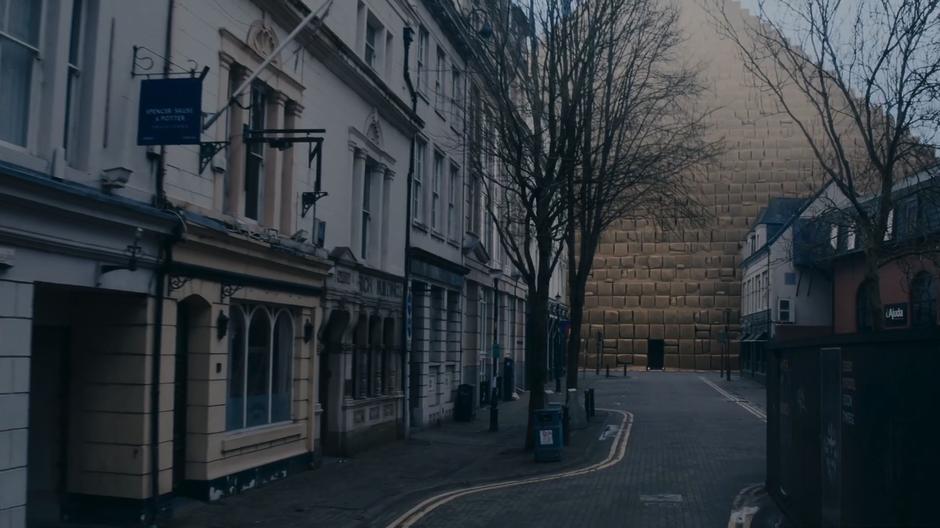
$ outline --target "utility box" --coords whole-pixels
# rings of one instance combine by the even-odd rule
[[[560,461],[562,456],[563,441],[562,420],[562,412],[560,408],[535,410],[534,420],[535,448],[535,462]]]
[[[457,421],[469,422],[475,418],[474,391],[473,386],[468,384],[460,384],[457,389],[454,413],[454,419]]]
[[[502,385],[501,389],[502,391],[502,399],[505,401],[512,401],[512,397],[515,389],[514,385],[514,360],[508,357],[503,359]]]

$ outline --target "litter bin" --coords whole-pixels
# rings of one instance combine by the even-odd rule
[[[534,431],[535,435],[535,462],[557,461],[561,460],[563,443],[562,426],[562,413],[560,408],[550,408],[535,411],[534,419],[535,425]]]
[[[568,429],[569,425],[567,422],[567,407],[560,402],[549,402],[546,407],[547,409],[556,410],[561,413],[562,419],[562,447],[564,446],[568,437],[569,433]]]
[[[475,416],[473,386],[468,384],[462,384],[458,386],[457,391],[454,414],[455,421],[472,421]]]

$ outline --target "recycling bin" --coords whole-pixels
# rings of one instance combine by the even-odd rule
[[[535,410],[534,420],[535,448],[534,454],[536,462],[561,461],[563,442],[562,419],[561,408]]]
[[[460,384],[457,389],[454,414],[455,421],[462,421],[466,422],[471,421],[475,418],[474,393],[474,389],[472,385],[466,384]]]

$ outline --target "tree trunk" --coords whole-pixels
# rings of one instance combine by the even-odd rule
[[[864,282],[867,286],[868,309],[872,322],[872,330],[878,332],[883,331],[884,324],[881,295],[880,294],[880,279],[878,259],[873,255],[866,255],[865,276]]]
[[[566,369],[567,367],[566,382],[566,388],[578,388],[579,363],[581,343],[584,304],[586,280],[580,280],[579,276],[575,280],[575,284],[569,284],[570,322],[570,331],[567,343]]]
[[[534,448],[534,411],[545,407],[545,397],[544,388],[546,367],[545,358],[548,342],[547,335],[548,311],[548,290],[547,284],[534,291],[530,290],[529,301],[530,305],[527,311],[526,326],[526,340],[527,344],[526,365],[530,394],[528,410],[528,422],[525,441],[525,449],[530,450]]]

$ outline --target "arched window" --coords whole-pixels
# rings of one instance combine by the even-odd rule
[[[926,327],[936,325],[937,288],[936,283],[931,274],[927,272],[920,272],[915,276],[911,286],[911,303],[912,325],[915,327]]]
[[[238,306],[232,305],[229,314],[230,320],[228,333],[229,337],[228,399],[226,405],[226,426],[227,430],[244,428],[245,362],[246,328],[246,320],[243,310]]]
[[[856,307],[857,330],[859,333],[872,331],[874,327],[872,317],[872,310],[870,306],[870,281],[865,281],[858,287]]]
[[[294,334],[293,317],[287,310],[279,311],[273,321],[272,311],[260,305],[249,310],[233,304],[231,310],[229,382],[226,427],[230,430],[291,420],[292,357]]]
[[[246,426],[250,427],[269,423],[270,385],[271,321],[267,310],[261,306],[253,310],[251,315],[248,334],[247,367],[247,385]]]
[[[287,311],[281,311],[278,315],[275,325],[272,355],[272,385],[271,422],[285,421],[290,419],[291,402],[292,371],[291,366],[294,335],[292,318]]]

